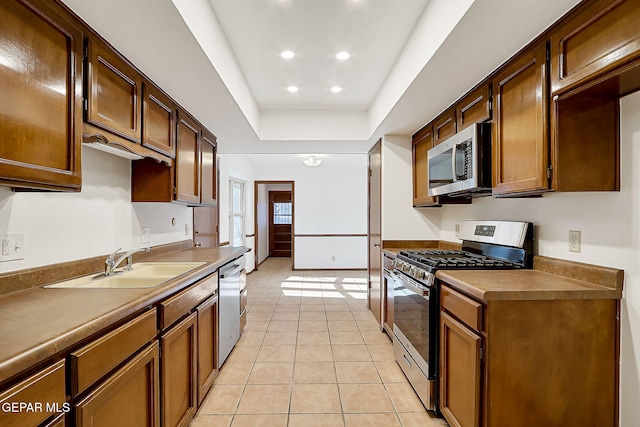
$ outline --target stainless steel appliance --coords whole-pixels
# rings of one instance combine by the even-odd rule
[[[438,410],[438,354],[440,303],[439,298],[439,284],[435,277],[436,270],[469,269],[502,269],[531,268],[533,257],[533,224],[526,222],[498,221],[464,221],[461,225],[459,236],[463,241],[461,250],[413,250],[401,251],[394,261],[391,275],[393,279],[394,299],[393,345],[395,358],[412,385],[425,407],[430,410]]]
[[[219,336],[218,351],[218,366],[222,366],[238,340],[240,335],[241,284],[246,281],[246,277],[244,256],[239,258],[223,266],[219,270],[219,285],[218,332]]]
[[[427,154],[428,162],[428,195],[470,196],[487,195],[491,193],[491,128],[489,123],[477,123],[461,131],[429,150]]]

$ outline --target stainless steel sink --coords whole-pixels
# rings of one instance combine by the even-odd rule
[[[111,276],[90,275],[45,286],[45,288],[103,288],[125,289],[150,288],[161,284],[205,264],[204,262],[149,262],[133,264],[132,270],[117,270],[115,275]]]

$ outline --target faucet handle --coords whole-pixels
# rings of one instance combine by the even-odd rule
[[[109,256],[105,262],[106,263],[110,265],[114,263],[115,262],[115,258],[116,254],[123,248],[119,248],[109,255]]]

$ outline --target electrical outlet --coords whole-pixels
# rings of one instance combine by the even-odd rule
[[[580,253],[581,251],[581,231],[570,230],[569,233],[569,251],[572,252]]]
[[[0,261],[7,261],[24,259],[24,233],[8,233],[1,238],[2,249],[0,257]]]
[[[460,231],[460,224],[455,224],[455,236],[458,237],[459,237]]]
[[[142,227],[141,240],[142,243],[150,243],[151,241],[151,228],[149,227]]]

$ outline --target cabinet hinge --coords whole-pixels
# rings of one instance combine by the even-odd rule
[[[84,110],[87,111],[88,111],[88,101],[85,97],[84,102]]]
[[[368,171],[368,176],[371,177],[372,175],[372,171],[370,168]]]
[[[84,59],[87,59],[88,57],[88,46],[86,43],[83,48],[83,55]]]
[[[549,165],[547,168],[546,174],[547,172],[547,178],[550,179],[552,178],[552,165]]]
[[[484,360],[484,346],[481,345],[479,352],[479,356],[480,360]]]

